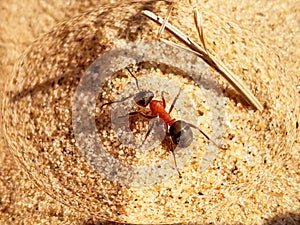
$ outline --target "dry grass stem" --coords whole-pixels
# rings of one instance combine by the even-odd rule
[[[164,20],[158,32],[158,33],[157,37],[160,38],[162,33],[163,33],[164,30],[167,22],[171,14],[171,12],[175,4],[175,2],[172,2],[168,10],[167,15]]]
[[[194,19],[196,26],[198,34],[203,46],[204,50],[207,51],[205,43],[204,35],[203,30],[202,21],[201,16],[199,12],[195,7],[194,9]]]
[[[144,9],[143,14],[157,23],[161,25],[165,22],[165,27],[172,33],[182,42],[185,44],[192,50],[207,63],[223,76],[243,97],[247,102],[260,111],[262,111],[263,107],[256,97],[252,93],[241,80],[228,69],[222,62],[218,60],[203,47],[198,44],[178,29],[163,19],[152,12]],[[203,45],[204,45],[203,30],[202,32],[200,16],[195,11],[195,15],[196,25],[198,25],[198,29],[200,30],[199,34]]]

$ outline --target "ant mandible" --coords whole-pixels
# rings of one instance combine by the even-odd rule
[[[196,126],[190,123],[186,122],[182,120],[177,120],[170,115],[180,94],[181,88],[172,103],[168,112],[166,110],[166,102],[164,96],[164,92],[161,93],[161,100],[153,100],[155,94],[151,91],[140,90],[138,80],[134,74],[127,68],[126,68],[131,75],[134,79],[139,92],[134,95],[131,95],[121,100],[105,103],[101,105],[101,110],[105,105],[109,105],[118,102],[122,102],[134,96],[134,100],[137,105],[144,108],[149,105],[152,115],[146,115],[139,111],[134,112],[130,112],[129,115],[139,114],[144,117],[149,119],[157,117],[161,118],[165,123],[168,127],[167,133],[168,141],[169,139],[170,150],[173,155],[175,167],[179,175],[179,178],[182,178],[181,174],[178,168],[174,151],[173,144],[182,148],[188,147],[192,143],[193,139],[193,133],[191,128],[197,129],[201,134],[216,146],[221,149],[224,149],[217,144],[207,135],[200,129]],[[152,125],[148,130],[143,141],[142,145],[143,145],[151,131],[153,127]]]

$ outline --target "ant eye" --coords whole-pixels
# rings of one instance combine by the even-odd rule
[[[154,96],[154,93],[150,91],[142,91],[138,93],[137,93],[135,97],[134,96],[134,101],[135,101],[137,105],[144,107],[146,107],[150,102]]]
[[[190,126],[185,122],[181,120],[179,120],[177,121],[171,125],[169,132],[172,138],[173,142],[177,145],[182,148],[188,147],[191,143],[193,140],[193,134]]]

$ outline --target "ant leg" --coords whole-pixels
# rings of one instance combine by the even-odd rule
[[[132,112],[128,114],[131,115],[139,114],[144,117],[148,119],[151,119],[156,117],[158,116],[151,115],[147,115],[141,112],[137,111],[138,112]]]
[[[101,110],[104,106],[109,105],[115,103],[122,102],[134,96],[132,94],[127,97],[123,98],[123,99],[110,102],[102,104],[100,108]]]
[[[209,136],[204,133],[201,129],[194,125],[190,123],[186,123],[193,128],[197,129],[201,134],[205,137],[217,147],[223,150],[227,150],[226,149],[222,147],[217,144],[210,138],[209,137]]]
[[[164,96],[164,91],[161,92],[161,97],[164,109],[166,106],[166,102]]]
[[[178,100],[181,90],[181,88],[180,88],[178,93],[174,99],[168,113],[170,114],[174,107],[177,100]]]
[[[147,132],[141,146],[143,146],[145,142],[148,137],[154,126],[154,123],[152,123]]]
[[[166,138],[167,125],[163,120],[158,117],[157,117],[150,121],[148,130],[143,141],[142,145],[144,145],[145,142],[152,130],[154,130],[153,134],[154,138],[160,139],[161,141]],[[160,138],[164,137],[163,138],[163,139]]]
[[[134,111],[136,112],[131,112],[126,115],[118,117],[120,118],[124,117],[128,115],[130,116],[133,115],[139,114],[144,117],[148,119],[151,119],[156,117],[158,116],[150,115],[143,114],[143,113],[139,111]]]
[[[172,153],[174,161],[175,167],[178,173],[180,179],[181,177],[182,179],[182,176],[177,166],[177,163],[174,150],[173,147],[171,139],[170,141],[170,137],[169,135],[168,140],[169,144],[171,153]]]
[[[142,116],[148,119],[152,119],[158,116],[151,115],[147,115],[142,113],[143,112],[135,111],[135,112],[131,112],[128,114],[129,116],[132,115],[140,114]],[[145,142],[147,138],[152,130],[154,126],[154,123],[152,123],[146,134],[141,146],[144,145]],[[120,118],[124,117],[127,115],[119,117]]]

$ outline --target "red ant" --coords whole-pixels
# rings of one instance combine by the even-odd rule
[[[131,75],[135,80],[139,92],[134,95],[131,95],[121,100],[105,103],[101,106],[101,110],[105,105],[107,105],[118,102],[123,102],[129,98],[134,96],[134,100],[137,105],[146,108],[149,104],[152,115],[146,115],[139,111],[134,112],[130,112],[129,115],[141,114],[144,117],[149,119],[157,117],[161,118],[169,128],[167,132],[167,137],[169,137],[170,150],[173,155],[175,167],[178,173],[180,178],[182,177],[177,165],[176,159],[174,151],[173,144],[182,148],[188,147],[192,143],[193,139],[193,133],[191,128],[197,129],[200,133],[216,146],[219,148],[224,149],[218,145],[211,139],[200,129],[196,126],[190,123],[172,118],[170,114],[174,108],[175,104],[179,97],[181,90],[181,88],[178,93],[174,99],[170,108],[168,112],[166,110],[166,102],[163,94],[164,92],[161,93],[161,100],[153,100],[155,94],[151,91],[140,90],[137,78],[128,68],[126,68]],[[142,144],[143,145],[151,131],[153,126],[148,129],[145,138]]]

